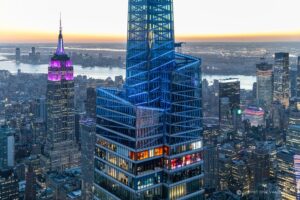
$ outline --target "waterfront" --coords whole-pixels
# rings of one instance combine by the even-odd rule
[[[82,75],[82,76],[86,76],[89,78],[101,79],[105,79],[110,76],[113,80],[115,76],[121,75],[125,78],[125,69],[121,68],[113,67],[114,68],[106,67],[101,67],[83,68],[83,67],[79,65],[75,65],[74,68],[75,76]],[[17,73],[19,69],[24,73],[47,73],[48,67],[49,66],[45,64],[41,65],[37,65],[25,64],[23,63],[17,64],[13,61],[0,61],[0,70],[7,70],[13,74]],[[207,79],[209,83],[212,83],[214,79],[238,78],[239,78],[241,82],[241,88],[244,89],[252,89],[252,84],[256,81],[256,77],[254,76],[236,75],[229,76],[229,75],[224,76],[220,75],[203,75],[203,79]],[[5,58],[0,56],[0,60],[5,60],[3,59]]]

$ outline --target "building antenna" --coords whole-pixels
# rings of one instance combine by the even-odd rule
[[[60,33],[62,32],[62,28],[61,15],[61,11],[60,13]]]

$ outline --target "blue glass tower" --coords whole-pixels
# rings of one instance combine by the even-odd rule
[[[199,200],[203,199],[202,134],[201,81],[200,59],[176,53],[174,37],[173,0],[129,0],[128,31],[126,81],[123,90],[99,88],[97,90],[97,139],[95,151],[95,199],[108,200],[112,199],[145,200],[168,199],[173,200],[178,199]]]

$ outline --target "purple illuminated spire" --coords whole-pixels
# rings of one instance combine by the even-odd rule
[[[61,18],[61,14],[60,16],[60,26],[59,33],[58,44],[56,52],[56,55],[63,55],[65,54],[64,49],[63,39],[62,32],[62,27]]]

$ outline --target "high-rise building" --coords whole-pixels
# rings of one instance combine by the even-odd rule
[[[19,190],[18,179],[13,170],[11,169],[1,169],[0,167],[0,199],[3,200],[19,200]]]
[[[297,69],[296,84],[296,89],[295,87],[296,93],[296,109],[300,111],[300,55],[297,60]]]
[[[284,128],[284,122],[286,117],[285,108],[279,101],[274,101],[276,102],[273,102],[270,110],[272,125],[273,128],[281,129]]]
[[[290,75],[289,80],[290,78],[290,99],[295,99],[293,98],[297,97],[297,74],[298,76],[297,68],[293,65],[291,65],[289,75]]]
[[[230,79],[219,80],[219,117],[220,125],[223,126],[228,126],[232,127],[232,128],[236,126],[236,122],[238,114],[242,114],[238,112],[240,112],[240,82],[238,79],[230,78]]]
[[[60,29],[57,49],[54,55],[51,59],[50,65],[48,69],[47,97],[47,136],[44,154],[45,156],[43,160],[45,170],[56,170],[61,171],[67,168],[79,165],[80,155],[75,138],[75,118],[74,95],[74,85],[73,68],[71,60],[65,52],[64,48],[61,25]]]
[[[14,167],[14,157],[15,151],[14,146],[14,139],[13,130],[6,125],[2,125],[4,126],[0,126],[0,169],[1,169],[9,167]]]
[[[47,118],[46,100],[46,97],[44,96],[41,97],[35,100],[36,107],[35,108],[35,114],[36,118],[40,119],[40,120],[45,122]]]
[[[270,107],[272,103],[273,99],[273,72],[272,68],[273,68],[272,64],[268,64],[267,62],[263,61],[261,63],[256,65],[257,88],[257,100],[260,106],[266,107]]]
[[[219,158],[218,165],[218,184],[219,182],[218,190],[229,190],[231,177],[232,163],[233,158],[236,156],[236,152],[233,146],[229,143],[226,143],[218,147],[218,160]]]
[[[87,90],[87,92],[85,106],[87,116],[92,118],[96,118],[96,89],[93,87],[88,87]]]
[[[33,64],[37,64],[38,59],[39,55],[39,53],[36,53],[36,49],[37,48],[33,47],[32,46],[31,51],[29,54],[29,61]]]
[[[93,193],[94,171],[94,148],[96,139],[96,125],[94,119],[84,119],[80,121],[80,125],[81,145],[81,155],[82,153],[81,160],[82,182],[82,200],[88,200],[93,199]]]
[[[204,182],[205,188],[209,190],[215,191],[218,187],[218,167],[219,169],[218,162],[219,161],[218,154],[218,146],[219,142],[220,132],[219,126],[208,126],[204,128],[203,137],[204,146],[205,146],[203,153],[204,165],[204,175],[205,173]]]
[[[231,176],[232,180],[230,182],[230,188],[232,192],[233,190],[236,194],[240,194],[241,196],[245,196],[251,192],[250,188],[251,180],[251,179],[248,168],[247,163],[244,162],[246,161],[240,160],[232,160],[231,167]]]
[[[253,152],[253,160],[255,164],[253,165],[251,174],[253,174],[253,187],[255,190],[259,188],[262,184],[267,182],[273,175],[274,170],[273,166],[275,163],[274,157],[276,158],[276,152],[274,156],[274,152],[275,146],[273,149],[273,146],[269,144],[259,144],[255,150]]]
[[[284,149],[277,152],[277,181],[280,191],[282,200],[296,200],[297,191],[294,166],[295,159],[294,158],[295,154],[294,152],[289,150]]]
[[[295,107],[290,105],[289,112],[289,116],[288,125],[286,133],[286,143],[287,149],[281,152],[284,156],[279,157],[280,165],[278,165],[279,172],[278,180],[280,187],[282,196],[285,197],[282,199],[300,199],[300,180],[299,176],[300,170],[300,136],[299,138],[300,132],[300,112],[295,104]]]
[[[274,80],[273,87],[274,85],[273,95],[273,99],[274,101],[278,101],[287,108],[288,108],[289,104],[290,93],[290,89],[289,70],[289,53],[275,53],[274,75]]]
[[[126,77],[125,89],[111,89],[97,88],[97,138],[95,154],[95,199],[114,199],[143,200],[150,199],[154,200],[163,199],[176,200],[174,199],[203,200],[203,178],[202,137],[201,80],[200,59],[175,53],[173,5],[173,0],[158,1],[154,0],[147,0],[141,1],[129,0],[127,56]]]
[[[33,166],[30,164],[29,163],[28,170],[26,176],[26,181],[25,196],[25,200],[35,200],[36,198],[36,177]]]
[[[83,118],[85,114],[85,113],[76,112],[75,115],[75,138],[77,143],[79,144],[80,142],[80,136],[81,138],[80,133],[80,122]]]
[[[15,59],[17,62],[21,60],[21,52],[20,48],[16,48],[15,57]]]

